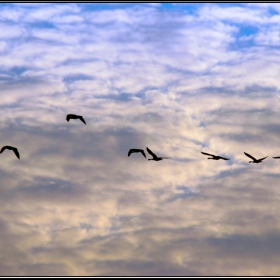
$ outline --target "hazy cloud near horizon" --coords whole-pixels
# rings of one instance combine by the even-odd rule
[[[0,155],[0,237],[0,275],[5,276],[102,276],[117,275],[146,276],[150,275],[177,276],[202,275],[247,276],[279,276],[280,240],[279,198],[280,161],[271,157],[280,156],[279,93],[279,4],[128,4],[0,4],[0,76],[1,114],[0,133],[1,145],[17,146],[21,157],[20,161],[8,149]],[[147,146],[158,155],[173,158],[157,162],[148,161]],[[230,161],[211,161],[201,151],[227,157]],[[78,120],[65,121],[68,113],[83,115],[87,125]],[[244,151],[258,158],[270,156],[259,164],[252,164]],[[145,149],[147,160],[140,154],[127,155],[130,148]]]

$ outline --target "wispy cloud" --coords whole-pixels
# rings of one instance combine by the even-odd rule
[[[169,5],[157,3],[143,4],[19,4],[1,4],[0,27],[0,47],[1,145],[17,146],[21,156],[19,161],[10,150],[1,154],[0,223],[0,275],[42,276],[137,275],[199,275],[279,275],[279,238],[278,197],[279,161],[271,157],[279,155],[279,71],[278,30],[279,4],[207,4]],[[129,148],[146,149],[148,147],[159,156],[173,157],[160,162],[148,161],[140,154],[127,155]],[[202,151],[230,158],[230,161],[213,161],[202,155]],[[260,164],[249,163],[244,151],[258,158],[270,156]],[[77,120],[65,121],[68,113],[83,115],[88,125]]]

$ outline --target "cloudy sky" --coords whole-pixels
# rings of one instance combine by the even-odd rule
[[[280,274],[280,161],[271,157],[280,155],[280,4],[274,4],[93,4],[2,4],[0,8],[0,104],[1,112],[0,146],[9,145],[17,147],[21,156],[19,161],[11,151],[5,150],[0,157],[0,275],[79,276],[160,276],[218,275],[233,276],[276,276]],[[159,156],[173,157],[162,161],[149,161],[137,153],[127,156],[130,148],[146,149],[148,147]],[[87,125],[77,120],[65,121],[68,113],[83,115]],[[244,151],[258,158],[269,157],[259,164],[249,163]],[[209,160],[201,151],[230,158],[230,160]]]

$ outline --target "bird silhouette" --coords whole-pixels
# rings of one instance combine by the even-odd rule
[[[259,159],[258,160],[249,154],[245,152],[244,153],[244,154],[252,159],[253,159],[253,161],[249,161],[249,163],[259,163],[263,160],[269,156]]]
[[[221,159],[226,160],[231,160],[223,157],[217,156],[207,153],[201,152],[202,154],[212,156],[212,158],[207,158],[210,159],[217,160]]]
[[[157,157],[147,146],[147,150],[149,154],[153,157],[152,159],[148,159],[148,160],[152,160],[159,161],[164,159],[168,159],[172,157]]]
[[[70,119],[80,119],[86,126],[86,123],[83,117],[81,116],[80,116],[73,114],[68,114],[66,117],[67,122],[69,122]]]
[[[131,153],[136,153],[141,152],[144,157],[146,158],[146,156],[144,152],[144,150],[140,149],[130,149],[128,153],[128,157],[129,157]]]
[[[0,152],[1,153],[6,149],[10,150],[14,150],[13,151],[19,160],[20,158],[20,156],[18,151],[17,148],[10,146],[3,146]]]

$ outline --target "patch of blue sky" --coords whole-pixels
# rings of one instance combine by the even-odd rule
[[[221,8],[230,8],[235,7],[251,9],[251,10],[258,9],[259,11],[260,7],[258,6],[248,6],[248,4],[244,3],[162,3],[159,7],[163,9],[180,11],[185,12],[187,11],[189,14],[194,15],[202,8],[206,6],[217,6]],[[278,15],[280,11],[278,11],[271,6],[265,7],[264,5],[264,8],[270,17],[271,16]]]
[[[217,6],[221,8],[240,7],[246,7],[246,4],[238,3],[175,3],[169,2],[171,3],[161,3],[161,8],[170,9],[176,9],[177,11],[180,10],[185,12],[186,11],[190,14],[194,15],[200,9],[206,6]]]
[[[162,4],[163,7],[168,8],[172,8],[172,7],[177,9],[177,11],[181,10],[183,12],[187,12],[192,15],[200,15],[197,13],[201,10],[200,9],[207,7],[205,6],[212,7],[214,6],[225,9],[236,7],[242,8],[246,8],[246,4],[234,3],[190,3],[186,4],[180,3],[176,3],[174,4]],[[228,23],[228,21],[226,21],[222,20],[222,22]]]
[[[132,8],[136,6],[147,5],[147,3],[80,3],[76,5],[83,11],[89,11],[106,10],[123,9]]]
[[[270,8],[269,6],[268,11],[271,16],[278,15],[279,15],[279,12],[271,7]]]
[[[152,5],[153,3],[129,3],[131,4],[125,3],[106,3],[108,4],[102,3],[90,3],[76,4],[83,10],[92,10],[90,11],[99,10],[105,10],[124,9],[136,7],[146,6],[152,7],[163,10],[173,10],[185,12],[187,11],[190,14],[195,14],[197,10],[206,4],[196,3],[162,3],[156,2],[158,3],[154,3],[156,5]]]
[[[1,68],[0,70],[1,75],[2,73],[5,74],[13,76],[18,76],[22,75],[25,71],[30,70],[27,67],[15,66],[9,69],[5,69],[5,71],[1,71]]]
[[[257,34],[258,34],[259,30],[260,30],[258,26],[245,24],[235,23],[236,24],[231,23],[231,25],[237,26],[238,30],[234,35],[235,39],[232,43],[229,44],[229,50],[235,50],[253,47],[256,46],[256,43],[254,39]]]
[[[247,5],[248,4],[240,3],[222,3],[216,2],[218,3],[209,3],[210,5],[214,5],[225,8],[234,7],[246,7]]]
[[[197,10],[206,4],[196,3],[162,3],[161,6],[162,8],[169,9],[181,10],[185,12],[186,11],[190,14],[195,14]]]
[[[30,22],[29,27],[40,28],[51,29],[56,28],[58,27],[54,26],[56,25],[48,21],[36,21],[35,23],[31,23]]]
[[[13,7],[13,4],[9,3],[1,3],[0,6],[0,10],[4,8],[11,7]]]
[[[255,26],[251,25],[244,25],[244,24],[239,26],[239,32],[237,36],[239,37],[246,36],[254,35],[258,32],[259,28]]]

